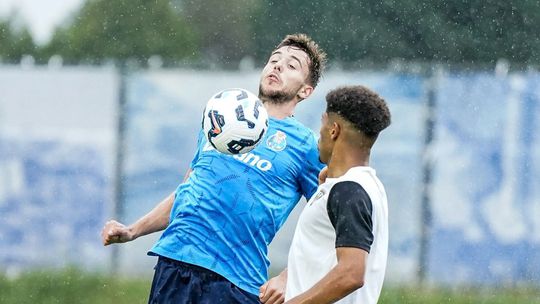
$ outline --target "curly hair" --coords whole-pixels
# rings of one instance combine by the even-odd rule
[[[310,60],[309,65],[309,73],[308,77],[310,86],[316,87],[319,81],[326,64],[326,54],[310,37],[305,34],[298,33],[300,34],[287,35],[278,45],[275,49],[278,49],[284,46],[291,46],[300,49],[305,52],[308,56]]]
[[[391,122],[391,114],[384,99],[377,94],[366,87],[360,85],[356,86],[348,86],[340,87],[331,91],[326,96],[327,106],[326,113],[335,113],[349,122],[358,130],[370,138],[376,138],[380,132],[389,126]]]

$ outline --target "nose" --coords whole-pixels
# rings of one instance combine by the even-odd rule
[[[282,72],[283,66],[282,61],[280,60],[278,60],[274,65],[273,69],[279,71],[277,72]]]

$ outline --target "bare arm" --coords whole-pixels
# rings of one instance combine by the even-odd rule
[[[139,237],[155,232],[160,231],[166,228],[169,222],[171,209],[174,202],[175,193],[173,192],[159,203],[155,208],[131,225],[127,226],[115,220],[111,220],[107,222],[102,230],[101,234],[103,245],[106,246],[115,243],[122,243],[132,241]],[[188,179],[191,169],[186,172],[184,181]]]
[[[350,247],[341,247],[337,249],[337,257],[338,263],[329,273],[307,291],[286,302],[291,304],[302,303],[333,303],[341,299],[356,290],[362,287],[364,283],[364,277],[366,264],[368,253],[361,249]]]

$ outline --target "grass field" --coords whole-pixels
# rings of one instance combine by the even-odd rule
[[[76,270],[67,270],[60,272],[34,272],[25,274],[13,280],[0,276],[0,304],[31,304],[29,303],[58,304],[76,303],[87,304],[94,303],[111,304],[146,303],[150,284],[149,279],[116,279],[111,277],[95,274],[84,273]]]
[[[105,304],[109,303],[120,304],[128,304],[146,303],[150,284],[150,278],[127,278],[118,279],[108,276],[84,273],[76,270],[67,270],[60,272],[35,272],[22,275],[15,279],[8,279],[0,274],[0,304],[17,304],[36,303],[51,304],[78,303],[85,304],[96,303]],[[533,288],[471,289],[446,289],[406,287],[384,287],[379,303],[412,303],[416,304],[439,303],[466,304],[485,304],[489,303],[498,304],[507,303],[540,304],[540,288]]]
[[[461,304],[519,304],[540,304],[540,288],[525,287],[515,288],[506,287],[498,289],[494,288],[458,288],[454,289],[432,288],[404,287],[395,287],[395,288],[384,286],[379,303],[395,303],[399,304],[404,303],[425,304],[438,303]]]

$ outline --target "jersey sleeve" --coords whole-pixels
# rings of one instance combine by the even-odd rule
[[[335,184],[330,191],[327,204],[327,211],[331,222],[335,229],[336,235],[336,248],[341,247],[353,247],[363,249],[369,253],[373,241],[372,202],[367,193],[361,185],[355,182],[349,181],[343,181]]]
[[[205,140],[204,131],[201,127],[201,129],[198,136],[197,142],[197,146],[195,154],[190,164],[190,168],[194,168],[194,166],[198,160],[205,144]]]
[[[301,193],[308,201],[312,195],[316,192],[318,185],[318,175],[324,166],[319,159],[319,154],[315,138],[310,131],[308,142],[309,142],[309,148],[304,159],[303,168],[302,172],[300,174],[300,178],[299,180]]]

